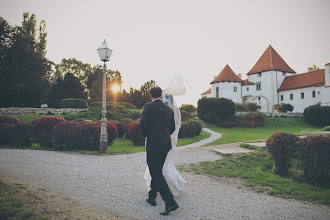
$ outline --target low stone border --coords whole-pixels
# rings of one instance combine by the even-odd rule
[[[288,113],[272,112],[260,112],[262,113],[266,116],[264,117],[280,118],[303,118],[303,113]],[[248,112],[236,112],[235,115],[244,115],[250,113]]]
[[[11,107],[9,108],[0,108],[0,115],[61,115],[72,112],[79,112],[86,109],[66,108],[57,109],[55,108],[25,108]]]

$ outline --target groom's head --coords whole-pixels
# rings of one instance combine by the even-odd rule
[[[160,87],[152,87],[150,90],[150,96],[155,99],[160,97],[162,95],[162,91]]]

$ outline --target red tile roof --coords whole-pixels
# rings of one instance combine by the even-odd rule
[[[255,85],[255,83],[251,82],[246,79],[241,81],[243,81],[242,87],[244,85]]]
[[[242,82],[242,81],[233,71],[229,66],[228,63],[222,70],[219,74],[211,83],[211,84],[216,82],[231,81],[238,82]]]
[[[209,89],[201,94],[202,95],[211,93],[211,88],[209,88]]]
[[[283,91],[293,89],[308,87],[315,86],[323,86],[325,82],[325,70],[323,69],[319,69],[321,70],[318,70],[301,74],[289,76],[285,77],[285,78],[278,91]]]
[[[247,74],[248,75],[259,72],[267,71],[272,70],[276,70],[285,72],[296,73],[293,69],[288,66],[287,64],[281,57],[274,49],[270,44],[269,46],[254,66]]]

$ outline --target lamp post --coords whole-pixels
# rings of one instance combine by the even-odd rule
[[[104,41],[99,47],[97,50],[101,60],[102,61],[104,62],[103,69],[103,89],[102,104],[102,108],[101,112],[102,116],[101,123],[100,145],[100,152],[102,153],[106,153],[107,148],[108,144],[107,137],[107,132],[106,105],[106,66],[105,62],[109,61],[110,57],[112,53],[112,50],[108,48],[108,45],[105,40]]]

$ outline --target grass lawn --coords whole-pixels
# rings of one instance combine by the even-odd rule
[[[282,131],[283,132],[291,133],[299,136],[302,131],[317,131],[323,128],[307,124],[302,118],[266,118],[265,124],[263,127],[251,128],[240,128],[236,127],[232,128],[222,128],[215,125],[208,124],[207,127],[213,131],[223,134],[221,138],[211,143],[206,145],[219,145],[229,143],[249,141],[253,140],[266,139],[272,135],[273,133]]]
[[[272,169],[273,165],[267,154],[265,149],[259,149],[258,151],[247,154],[243,154],[238,156],[229,156],[217,161],[206,161],[195,164],[192,164],[187,167],[181,167],[180,169],[184,171],[190,171],[199,174],[207,174],[222,177],[237,178],[244,179],[244,185],[251,187],[258,192],[268,193],[268,194],[285,198],[290,198],[309,201],[314,201],[320,203],[330,205],[330,188],[312,186],[305,183],[295,182],[291,179],[282,178],[273,174]]]

